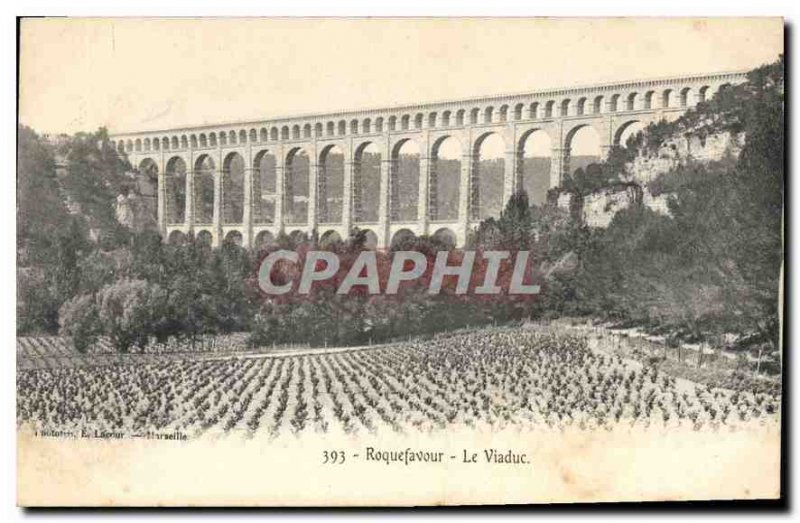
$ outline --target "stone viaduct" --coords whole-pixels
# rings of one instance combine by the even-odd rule
[[[717,90],[746,79],[744,71],[719,73],[632,81],[394,107],[150,131],[114,133],[110,138],[114,147],[157,184],[157,221],[162,236],[170,242],[178,242],[190,234],[215,246],[229,240],[248,246],[270,243],[281,231],[291,234],[318,232],[321,238],[346,238],[354,226],[367,231],[369,243],[376,248],[388,247],[397,235],[443,235],[459,246],[464,244],[469,230],[487,215],[481,209],[481,144],[494,134],[503,141],[502,175],[495,181],[503,203],[522,185],[525,141],[534,133],[545,133],[551,145],[549,187],[558,187],[570,167],[571,142],[578,131],[589,126],[598,134],[601,157],[619,143],[628,126],[677,118],[690,107],[709,99]],[[450,212],[442,216],[437,199],[437,166],[442,142],[455,138],[462,153],[456,186],[447,195]],[[410,191],[397,180],[401,150],[412,141],[416,147],[416,179]],[[333,186],[327,179],[333,152],[340,163],[341,179]],[[366,173],[366,152],[372,159],[371,173]],[[369,202],[377,212],[362,211]]]

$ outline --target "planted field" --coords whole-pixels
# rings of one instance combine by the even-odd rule
[[[150,355],[132,365],[128,356],[108,356],[120,360],[101,364],[19,370],[17,377],[17,422],[49,430],[100,430],[135,434],[147,431],[181,431],[191,436],[232,431],[243,435],[338,431],[429,430],[460,426],[524,427],[573,425],[588,428],[618,423],[643,424],[733,425],[747,421],[777,417],[781,399],[772,395],[714,389],[671,377],[653,367],[643,367],[589,348],[583,336],[528,329],[493,328],[362,350],[276,356],[234,356],[212,359]]]

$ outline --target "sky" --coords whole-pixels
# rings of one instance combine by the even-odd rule
[[[385,19],[121,19],[23,19],[20,42],[20,122],[42,133],[72,133],[106,126],[113,132],[154,129],[460,98],[653,77],[744,69],[774,61],[783,50],[783,23],[781,19],[513,19],[487,18],[435,19],[425,18]]]

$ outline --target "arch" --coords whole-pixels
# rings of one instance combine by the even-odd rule
[[[563,99],[560,105],[560,116],[565,117],[570,115],[570,110],[571,100],[569,99]]]
[[[629,139],[643,129],[642,123],[638,120],[629,120],[618,127],[614,134],[614,146],[621,147],[626,147]]]
[[[602,112],[602,105],[603,97],[602,95],[598,95],[593,99],[592,104],[592,113],[595,114],[601,114]],[[583,98],[584,102],[586,101],[585,97],[584,99]]]
[[[473,108],[470,112],[470,117],[469,124],[474,125],[478,123],[479,116],[480,112],[480,108]]]
[[[157,222],[158,179],[159,175],[159,169],[157,163],[153,158],[147,157],[140,162],[137,171],[135,192],[139,195],[142,206],[140,207],[141,214],[136,213],[140,218],[144,218],[147,226],[155,226]]]
[[[151,142],[149,138],[145,138],[143,142],[143,146],[145,151],[148,152],[151,150]]]
[[[672,90],[673,89],[666,89],[662,92],[661,103],[661,107],[664,108],[668,108],[671,106]]]
[[[228,232],[225,236],[223,244],[226,246],[234,246],[241,247],[243,244],[243,237],[240,231],[233,230],[233,231]]]
[[[270,246],[275,244],[275,238],[273,234],[268,231],[260,231],[255,237],[254,243],[254,247],[259,250]]]
[[[142,140],[140,139],[136,139],[134,143],[134,150],[137,152],[141,152],[142,148]]]
[[[294,125],[293,125],[291,129],[291,133],[292,139],[296,140],[301,138],[301,130],[300,125],[296,124]]]
[[[461,143],[453,136],[444,136],[435,141],[431,148],[431,156],[429,168],[428,193],[428,200],[427,204],[428,216],[431,220],[458,220],[459,211],[462,149]]]
[[[473,158],[472,176],[470,182],[470,219],[479,220],[498,216],[504,204],[503,197],[503,192],[505,173],[505,160],[504,156],[505,146],[503,138],[497,133],[490,132],[482,135],[476,140],[472,150]]]
[[[551,100],[547,102],[546,101],[544,112],[545,112],[544,117],[547,118],[552,118],[553,116],[553,110],[555,103],[555,101]]]
[[[619,102],[620,94],[615,94],[611,96],[611,97],[609,105],[609,112],[617,112],[619,109]]]
[[[191,148],[195,149],[196,148],[198,147],[198,139],[196,135],[192,134],[190,137],[190,140],[189,140]]]
[[[344,173],[345,158],[343,150],[335,144],[326,146],[320,153],[318,167],[316,200],[317,204],[317,218],[319,223],[341,223],[342,219]]]
[[[239,132],[238,142],[241,144],[246,144],[248,138],[247,131],[246,131],[242,129]]]
[[[653,108],[652,106],[652,102],[654,95],[654,91],[650,90],[645,93],[644,98],[644,107],[642,107],[646,110],[649,110]]]
[[[154,138],[152,141],[152,146],[153,150],[158,151],[160,150],[160,141],[158,138]]]
[[[279,139],[279,131],[277,127],[272,127],[270,130],[270,140],[274,141],[278,141]]]
[[[174,230],[169,234],[168,239],[168,244],[175,246],[180,246],[185,245],[187,240],[186,236],[182,231]]]
[[[362,123],[362,132],[365,134],[370,134],[372,131],[372,123],[370,118],[365,118]]]
[[[312,138],[312,128],[310,123],[306,123],[303,127],[303,138],[307,139]]]
[[[194,189],[193,194],[194,216],[194,222],[200,224],[211,224],[213,220],[214,208],[214,200],[215,186],[214,179],[216,170],[216,166],[212,157],[207,154],[202,154],[195,160],[193,176],[193,183]]]
[[[342,243],[342,239],[339,233],[334,230],[328,230],[321,235],[319,242],[319,246],[322,248],[330,248]]]
[[[522,120],[523,116],[524,104],[520,103],[517,103],[514,110],[514,115],[513,117],[515,121]]]
[[[353,163],[352,198],[352,217],[353,223],[376,222],[379,218],[379,208],[381,176],[381,152],[377,145],[371,142],[366,142],[361,144],[356,148]]]
[[[265,128],[261,128],[259,131],[259,141],[263,143],[268,141],[268,130]]]
[[[489,106],[484,109],[484,123],[490,124],[493,123],[494,114],[494,110],[493,106]]]
[[[180,147],[183,149],[187,149],[188,147],[188,140],[186,135],[182,135],[180,138]]]
[[[537,119],[539,116],[539,105],[541,105],[537,102],[534,102],[530,104],[529,109],[529,118],[533,120]]]
[[[450,110],[445,110],[442,114],[441,121],[441,125],[444,127],[449,127],[451,124],[451,114],[452,114]]]
[[[209,146],[212,147],[217,147],[217,138],[215,133],[210,133],[209,136]]]
[[[457,111],[456,116],[456,126],[464,126],[465,110],[461,109]]]
[[[166,220],[168,224],[182,224],[185,222],[186,200],[186,183],[187,169],[185,161],[181,157],[175,156],[168,160],[165,168],[166,216]]]
[[[179,148],[179,139],[177,136],[173,136],[171,139],[171,147],[173,150]]]
[[[509,106],[505,104],[500,107],[499,114],[499,121],[503,123],[504,123],[508,121],[508,114]]]
[[[691,89],[690,87],[684,87],[680,92],[680,106],[683,107],[687,107],[689,103],[689,97]]]
[[[395,131],[397,126],[397,117],[393,115],[389,117],[388,122],[388,130],[391,131]]]
[[[585,107],[587,99],[586,97],[582,97],[577,101],[576,106],[576,115],[584,115],[585,113]]]
[[[228,143],[232,145],[238,144],[237,143],[237,135],[235,131],[232,130],[228,132]]]
[[[521,189],[525,191],[531,203],[540,204],[545,203],[547,193],[551,186],[552,141],[548,133],[540,128],[534,128],[523,133],[519,140],[517,148],[517,156],[516,189]]]
[[[636,110],[636,101],[638,94],[637,92],[633,92],[628,94],[627,101],[626,110],[628,111],[632,111]]]
[[[317,122],[314,127],[315,137],[322,137],[323,135],[323,127],[322,123]]]
[[[280,131],[281,139],[282,140],[288,140],[290,137],[290,131],[289,126],[285,125],[281,127],[281,133]]]
[[[245,182],[244,178],[245,162],[241,154],[237,152],[231,152],[223,159],[222,184],[222,224],[239,224],[243,223],[244,202],[244,190]]]
[[[210,247],[213,245],[213,236],[210,231],[204,229],[199,231],[196,235],[196,239],[198,244],[204,245]]]
[[[163,137],[162,140],[162,150],[169,150],[170,148],[170,141],[168,137]]]
[[[343,137],[346,133],[346,123],[343,119],[338,122],[338,135]]]
[[[277,181],[277,157],[269,150],[265,149],[258,152],[255,157],[253,163],[253,187],[252,208],[253,223],[258,224],[270,224],[274,222],[275,216],[275,212]]]
[[[584,170],[590,165],[599,163],[602,158],[602,151],[600,145],[600,134],[591,124],[582,124],[574,127],[567,132],[565,136],[564,147],[562,155],[562,169],[565,174],[571,175],[579,169]]]
[[[296,246],[303,243],[306,243],[308,239],[308,235],[304,231],[296,229],[292,231],[288,235],[292,243]]]
[[[437,126],[437,116],[438,116],[436,112],[430,112],[428,118],[428,128],[436,128]]]
[[[223,132],[219,132],[218,135],[218,142],[220,146],[226,146],[228,142],[228,138],[227,133]]]
[[[392,237],[390,244],[390,250],[402,250],[406,247],[408,247],[416,241],[416,235],[410,230],[404,228],[396,231]]]
[[[390,216],[393,221],[416,221],[418,216],[419,181],[420,171],[420,149],[417,143],[410,139],[403,139],[396,143],[392,151],[390,173]]]
[[[422,113],[418,113],[415,115],[414,122],[414,129],[418,130],[423,128],[424,116]]]
[[[401,130],[409,130],[410,126],[410,116],[407,114],[401,117]]]
[[[444,227],[435,231],[432,237],[436,241],[440,242],[448,248],[448,250],[454,250],[457,244],[457,237],[454,231],[448,228]]]
[[[381,133],[379,132],[383,132],[384,125],[384,121],[383,117],[377,117],[375,121],[375,131]]]
[[[708,92],[710,88],[708,85],[706,85],[699,88],[698,93],[698,103],[703,103],[707,101],[708,97]]]
[[[249,142],[252,143],[257,143],[258,141],[258,134],[256,130],[257,129],[250,129],[249,134]]]
[[[286,223],[294,225],[304,225],[308,223],[310,178],[309,174],[310,164],[309,156],[303,148],[295,147],[289,151],[286,157],[284,173],[284,201],[283,210]]]
[[[335,122],[329,120],[326,124],[326,136],[330,137],[335,136]]]
[[[357,119],[352,119],[350,123],[350,133],[355,135],[359,134],[359,123]]]

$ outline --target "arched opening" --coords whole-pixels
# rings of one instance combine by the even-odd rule
[[[277,127],[272,127],[270,131],[270,139],[273,141],[277,141],[279,138],[279,132]]]
[[[281,129],[281,139],[284,140],[288,140],[290,137],[290,131],[288,126],[282,126]]]
[[[213,133],[212,132],[209,136],[209,146],[212,147],[217,147],[217,139],[215,134]]]
[[[621,125],[614,134],[614,146],[623,147],[628,147],[628,141],[644,129],[644,127],[642,123],[636,120],[631,120]]]
[[[507,122],[508,118],[508,105],[502,105],[499,111],[499,121],[505,123],[503,122]]]
[[[383,130],[384,125],[384,121],[383,117],[377,117],[375,121],[375,132],[381,133],[384,129]]]
[[[470,185],[470,217],[474,220],[482,220],[486,218],[499,216],[504,204],[503,196],[505,160],[504,159],[505,145],[501,136],[495,133],[488,133],[481,136],[475,143],[473,151],[473,158],[472,179]]]
[[[594,98],[593,105],[593,111],[591,111],[595,114],[601,114],[603,111],[603,95],[599,95]]]
[[[239,133],[239,143],[242,144],[246,144],[247,142],[247,132],[244,130],[240,130]]]
[[[561,102],[560,112],[560,116],[565,117],[570,115],[570,109],[571,101],[570,99],[566,99]]]
[[[218,135],[218,141],[221,146],[226,146],[227,144],[227,134],[224,132],[219,132]]]
[[[514,121],[521,120],[523,117],[524,104],[520,103],[515,106],[514,113]]]
[[[489,106],[485,108],[484,113],[484,118],[483,122],[487,124],[489,124],[493,123],[494,109],[492,106]]]
[[[428,127],[431,128],[436,128],[437,124],[437,113],[435,112],[431,112],[430,114],[429,112],[428,123]]]
[[[314,133],[315,137],[322,137],[323,135],[323,127],[322,123],[316,123],[314,127]]]
[[[225,246],[234,246],[241,247],[243,243],[243,238],[242,234],[238,231],[229,231],[225,237],[224,242]]]
[[[691,89],[688,87],[686,87],[681,90],[680,95],[680,106],[683,107],[687,107],[689,103],[689,97]]]
[[[343,119],[338,122],[338,135],[343,137],[346,133],[346,123]]]
[[[584,96],[577,101],[576,106],[576,115],[584,115],[586,100]]]
[[[180,231],[175,230],[177,231],[173,231],[169,234],[168,241],[169,244],[175,246],[183,246],[186,242],[186,235]]]
[[[699,89],[698,94],[698,103],[703,103],[707,101],[709,86],[704,86]]]
[[[186,178],[187,170],[186,165],[183,159],[179,157],[173,157],[167,163],[165,171],[166,193],[166,220],[168,224],[181,224],[185,223],[186,200]]]
[[[447,228],[440,228],[431,236],[435,241],[439,242],[449,250],[455,249],[457,242],[457,237],[455,233],[451,230]]]
[[[525,191],[531,204],[541,204],[545,203],[550,184],[552,149],[551,139],[545,131],[540,129],[535,129],[527,132],[521,137],[518,148],[517,174],[518,178],[518,187]]]
[[[533,120],[538,118],[539,116],[539,104],[538,102],[534,102],[530,104],[529,109],[529,118]]]
[[[410,116],[408,115],[403,115],[401,118],[401,130],[409,130],[410,126]]]
[[[319,243],[319,247],[324,249],[336,247],[342,243],[342,239],[338,232],[333,230],[329,230],[324,233],[320,238]]]
[[[288,153],[285,164],[284,199],[284,216],[287,223],[297,225],[305,225],[308,221],[309,187],[309,158],[306,152],[300,148],[295,148]]]
[[[199,139],[199,145],[201,148],[205,148],[209,145],[208,144],[207,138],[205,134],[200,134]]]
[[[250,129],[249,134],[249,141],[252,143],[256,143],[258,140],[258,135],[256,129]]]
[[[610,99],[609,108],[609,112],[617,112],[619,109],[619,101],[620,95],[618,94],[614,94]]]
[[[415,116],[414,124],[414,128],[418,130],[423,128],[424,115],[421,113],[417,113]]]
[[[163,137],[161,141],[162,141],[162,150],[169,150],[170,146],[170,142],[168,138],[167,137]]]
[[[553,100],[549,101],[545,104],[545,118],[549,118],[553,117],[553,110],[555,103]]]
[[[236,132],[231,130],[228,134],[229,138],[229,142],[231,145],[235,145],[237,142],[237,136]]]
[[[416,241],[416,236],[410,229],[399,229],[392,237],[390,245],[390,250],[406,250],[412,246]]]
[[[473,108],[470,113],[470,124],[474,125],[478,123],[478,119],[480,111],[478,108]]]
[[[213,159],[208,155],[203,154],[195,162],[193,177],[194,193],[193,192],[194,214],[194,222],[200,224],[211,224],[213,220],[214,204],[214,187],[215,165]]]
[[[135,193],[140,197],[141,206],[137,211],[137,216],[149,225],[156,225],[157,215],[158,181],[159,170],[155,161],[150,158],[145,158],[139,165],[138,172],[139,174],[136,179],[136,184]]]
[[[390,178],[390,216],[393,221],[414,221],[418,219],[418,199],[419,195],[420,155],[419,147],[413,140],[405,139],[396,144],[392,152]]]
[[[644,110],[648,110],[652,109],[652,102],[654,95],[654,91],[649,91],[645,93],[644,98]]]
[[[179,141],[178,137],[174,136],[173,136],[171,140],[171,148],[174,150],[179,148]]]
[[[371,119],[369,118],[365,118],[362,123],[362,130],[364,134],[369,134],[372,132],[372,128]]]
[[[268,231],[261,231],[256,235],[254,243],[254,247],[259,250],[263,248],[269,247],[275,243],[275,237]]]
[[[352,214],[353,223],[377,222],[379,218],[379,213],[381,162],[381,156],[379,148],[373,143],[369,142],[363,144],[356,149],[354,160],[352,187]]]
[[[308,235],[304,231],[298,230],[294,230],[289,233],[289,237],[293,246],[296,247],[300,245],[308,242]]]
[[[197,233],[196,238],[197,244],[204,245],[210,247],[213,243],[213,237],[211,233],[207,230],[202,230]]]
[[[442,117],[441,121],[443,127],[449,127],[451,124],[451,111],[447,110],[442,113]]]
[[[457,220],[459,212],[461,167],[462,148],[458,140],[453,137],[443,137],[433,144],[431,155],[429,178],[429,191],[428,212],[430,220]]]
[[[317,218],[319,223],[341,223],[342,218],[343,196],[344,166],[344,154],[341,148],[336,145],[330,145],[321,152],[318,165],[317,188]]]
[[[142,148],[142,143],[141,139],[136,139],[134,143],[135,143],[134,148],[136,152],[141,152]]]
[[[637,94],[638,93],[634,92],[628,95],[627,100],[627,107],[626,107],[628,111],[632,111],[636,109],[636,104]]]
[[[575,174],[578,170],[585,171],[588,166],[592,164],[598,164],[601,160],[600,137],[596,130],[590,125],[583,125],[572,129],[566,134],[565,147],[563,152],[564,172],[571,176]]]
[[[357,119],[352,119],[350,123],[350,133],[356,135],[359,133],[359,123]]]
[[[254,160],[253,181],[253,222],[256,224],[270,224],[274,222],[275,216],[275,212],[277,177],[277,160],[274,154],[268,150],[258,152]]]
[[[388,130],[391,131],[395,131],[396,129],[397,124],[397,120],[396,116],[390,116],[388,120]]]
[[[268,141],[268,132],[266,128],[261,128],[259,132],[259,141],[263,143]]]
[[[662,94],[662,100],[661,105],[663,108],[667,108],[671,107],[672,103],[672,90],[670,89],[665,89]]]
[[[224,224],[239,224],[243,222],[244,190],[244,175],[245,163],[243,157],[238,153],[234,152],[227,155],[223,163],[222,184],[222,201],[223,209],[222,220]]]
[[[465,110],[462,109],[457,111],[456,116],[456,126],[463,126],[464,124]]]
[[[145,138],[143,143],[145,152],[149,152],[151,149],[151,142],[149,138]]]
[[[293,126],[292,127],[292,139],[296,140],[301,138],[301,130],[299,125],[295,125]]]

